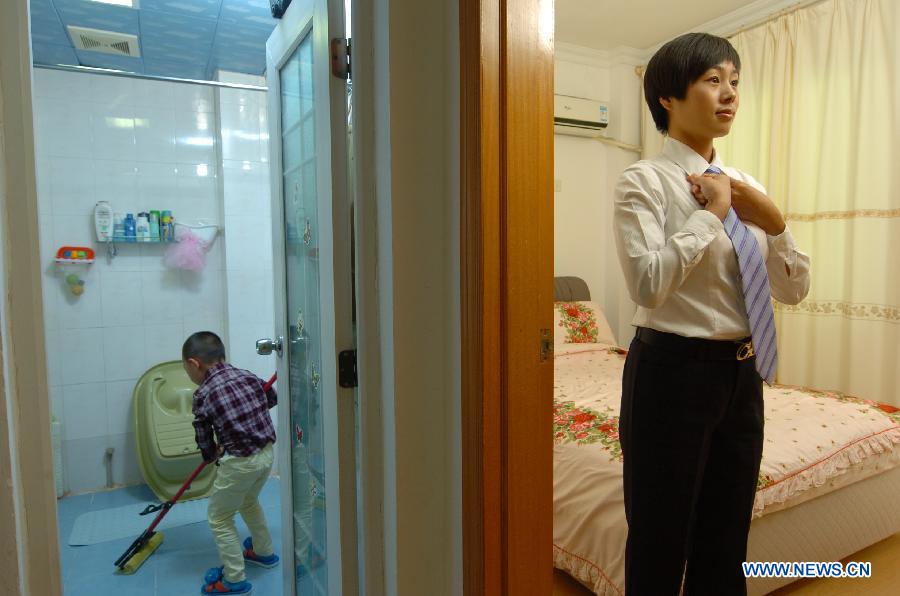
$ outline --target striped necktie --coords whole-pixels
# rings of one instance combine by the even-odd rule
[[[751,231],[741,222],[733,208],[730,208],[723,223],[726,232],[733,244],[738,262],[746,310],[750,326],[753,347],[756,357],[755,362],[756,368],[762,379],[771,385],[774,379],[777,362],[776,332],[769,279],[760,248]],[[705,173],[721,174],[722,170],[715,166],[709,166]]]

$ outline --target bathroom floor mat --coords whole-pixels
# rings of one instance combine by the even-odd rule
[[[131,537],[135,538],[143,532],[155,518],[158,512],[142,516],[138,514],[147,507],[145,503],[92,511],[79,515],[75,520],[68,542],[69,546],[82,546]],[[176,503],[155,529],[159,530],[206,521],[208,499],[199,499]]]

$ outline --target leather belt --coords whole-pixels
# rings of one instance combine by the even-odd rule
[[[680,353],[701,360],[735,360],[740,361],[747,360],[755,355],[750,337],[737,340],[715,340],[699,338],[691,338],[643,327],[637,327],[636,337],[645,344]]]

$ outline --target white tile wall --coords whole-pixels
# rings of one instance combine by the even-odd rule
[[[145,330],[143,325],[132,325],[134,326],[111,327],[103,327],[103,345],[105,381],[117,381],[138,378],[149,368],[148,363],[145,358]]]
[[[216,161],[215,143],[215,116],[213,112],[178,110],[175,117],[176,143],[176,160],[181,163],[198,164],[210,164]]]
[[[176,144],[175,137],[176,131],[175,110],[170,107],[135,106],[135,125],[136,159],[142,161],[174,163],[176,156]]]
[[[89,329],[59,330],[58,354],[62,375],[62,384],[67,386],[77,384],[103,382],[105,378],[103,351],[103,328],[91,328]]]
[[[108,432],[108,421],[106,413],[106,389],[104,383],[86,383],[82,384],[69,384],[63,387],[63,407],[65,423],[63,427],[63,436],[66,441],[107,436]]]
[[[106,448],[110,446],[108,436],[83,439],[64,440],[63,447],[63,458],[66,482],[69,490],[74,493],[80,493],[98,489],[106,485],[105,452]]]
[[[61,389],[63,382],[60,358],[62,353],[60,341],[60,333],[59,329],[47,327],[45,330],[45,338],[48,373],[48,386]]]
[[[271,202],[268,157],[268,136],[265,95],[258,92],[220,89],[218,93],[221,124],[223,164],[221,172],[224,201],[224,220],[227,233],[224,244],[230,358],[235,365],[250,370],[266,380],[274,371],[275,363],[271,357],[258,356],[255,352],[256,339],[273,336],[274,330]],[[264,78],[220,72],[220,80],[246,84],[265,85]]]
[[[185,337],[183,333],[183,323],[175,324],[158,324],[146,325],[144,337],[145,345],[145,360],[148,364],[147,369],[157,364],[180,359],[181,348]]]
[[[98,200],[108,200],[119,213],[169,209],[181,220],[204,218],[220,225],[223,221],[217,152],[217,123],[213,90],[204,87],[42,70],[34,71],[41,256],[44,266],[44,304],[51,411],[63,421],[65,474],[69,491],[82,492],[106,486],[105,448],[114,447],[113,481],[122,484],[141,480],[135,455],[131,401],[135,381],[149,368],[160,362],[179,359],[181,345],[187,333],[208,328],[227,337],[223,240],[207,255],[207,269],[198,274],[169,270],[163,265],[164,246],[118,245],[118,257],[108,262],[104,247],[93,242],[92,209]],[[85,293],[78,298],[70,294],[52,260],[57,248],[63,245],[92,246],[97,252],[97,263],[79,270],[85,282]]]
[[[210,318],[221,317],[225,311],[226,290],[225,285],[225,277],[222,271],[210,268],[198,273],[185,271],[181,273],[185,291],[181,295],[181,308],[185,321],[189,323],[198,320],[209,320]],[[241,311],[241,317],[252,316],[249,312]]]
[[[260,109],[266,109],[260,107],[259,102],[255,100],[244,104],[222,103],[222,146],[223,158],[227,160],[243,160],[255,162],[261,162],[263,148],[261,143],[260,132]],[[229,90],[223,90],[222,94],[233,93]]]
[[[232,216],[225,214],[225,226],[228,231],[228,235],[225,249],[228,268],[245,271],[259,269],[259,263],[271,263],[272,255],[271,220],[263,216]]]
[[[45,156],[88,158],[93,157],[92,127],[92,115],[94,106],[92,102],[57,97],[38,98],[35,102],[35,127],[40,149]]]
[[[121,381],[105,383],[105,392],[108,422],[108,428],[111,432],[130,433],[134,432],[133,410],[132,403],[134,387],[138,378]]]
[[[49,169],[49,185],[47,189],[42,189],[51,196],[50,206],[54,215],[79,215],[83,213],[85,205],[93,205],[95,201],[95,186],[94,163],[92,159],[64,157],[48,157],[46,165]]]
[[[96,159],[107,160],[134,160],[136,155],[136,148],[134,128],[134,107],[130,105],[109,105],[95,102],[92,106],[92,134],[93,154]]]
[[[243,269],[231,268],[226,271],[227,279],[228,305],[229,312],[240,316],[240,322],[247,324],[273,325],[272,289],[273,283],[273,273],[271,269]],[[230,327],[234,327],[235,320]]]
[[[58,385],[50,386],[48,391],[49,395],[51,416],[58,420],[63,420],[64,412],[64,404],[62,387]]]
[[[108,446],[114,449],[112,461],[112,479],[115,484],[133,484],[141,482],[142,478],[137,458],[135,439],[134,432],[123,434],[110,435],[108,438]]]
[[[174,203],[175,196],[172,191],[176,186],[177,165],[174,159],[174,141],[173,144],[172,161],[163,163],[147,162],[141,162],[138,168],[137,177],[137,197],[141,205],[160,203],[160,210],[169,209],[175,212],[175,205],[165,206],[170,202]]]
[[[179,108],[193,111],[211,113],[215,113],[214,98],[214,94],[211,88],[191,85],[178,85],[175,89],[175,96],[176,102]]]
[[[85,292],[97,291],[101,292],[103,325],[108,327],[115,326],[123,326],[143,322],[139,309],[142,304],[142,277],[140,272],[102,271],[102,286],[96,290],[88,286]],[[117,249],[121,252],[136,250],[136,247],[123,246]]]
[[[262,216],[268,219],[271,211],[271,197],[269,191],[269,168],[267,163],[239,160],[225,160],[223,164],[224,194],[224,206],[226,216]]]
[[[182,310],[182,295],[186,289],[182,287],[181,277],[178,272],[170,271],[142,274],[142,322],[146,325],[173,324],[183,321]]]

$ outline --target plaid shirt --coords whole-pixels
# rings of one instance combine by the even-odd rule
[[[195,418],[193,425],[195,429],[196,441],[205,461],[213,461],[217,456],[215,439],[213,433],[228,454],[240,457],[250,456],[263,448],[266,444],[275,442],[275,430],[268,410],[277,404],[277,395],[274,389],[263,392],[264,382],[252,373],[234,367],[226,363],[218,363],[209,368],[206,378],[194,393],[192,409]]]

